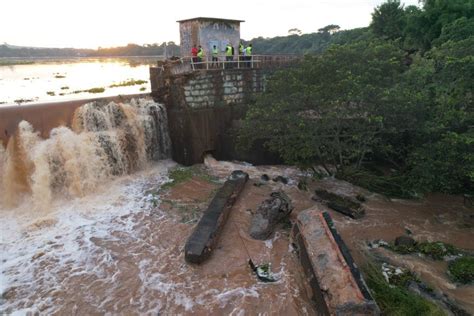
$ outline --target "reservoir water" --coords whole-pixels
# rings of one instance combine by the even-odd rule
[[[88,58],[66,59],[40,59],[21,61],[28,64],[20,64],[4,65],[13,62],[5,59],[0,59],[0,106],[7,106],[37,103],[62,101],[120,95],[150,92],[149,75],[149,65],[155,63],[161,57],[137,57],[135,58]],[[133,81],[141,83],[126,86],[120,84]],[[102,93],[100,88],[105,89]]]

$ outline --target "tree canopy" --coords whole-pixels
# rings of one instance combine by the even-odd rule
[[[425,0],[422,8],[411,6],[404,8],[397,0],[390,0],[375,9],[370,28],[338,32],[325,39],[321,32],[307,37],[306,49],[317,54],[307,55],[299,67],[276,73],[269,82],[266,90],[250,108],[239,132],[240,144],[247,146],[263,140],[264,146],[278,154],[288,163],[304,166],[322,165],[328,173],[385,193],[404,196],[433,191],[455,193],[474,192],[474,62],[473,1]],[[306,36],[298,36],[297,44]],[[316,44],[318,49],[310,50]]]

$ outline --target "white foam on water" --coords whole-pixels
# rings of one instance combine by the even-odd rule
[[[117,263],[106,249],[98,247],[94,244],[94,240],[107,237],[108,241],[120,238],[111,236],[111,231],[127,232],[133,239],[134,223],[127,215],[151,209],[157,198],[143,193],[151,183],[155,188],[168,180],[166,171],[176,163],[170,161],[162,161],[140,172],[114,180],[101,187],[97,193],[86,197],[69,200],[55,200],[47,214],[29,212],[27,200],[16,209],[0,210],[0,229],[1,233],[0,246],[1,258],[0,293],[10,290],[16,291],[15,299],[2,302],[0,312],[23,314],[30,311],[54,312],[56,306],[48,300],[55,290],[60,291],[68,279],[87,274],[95,275],[100,280],[113,284],[113,276],[109,275],[108,270]],[[183,304],[190,305],[184,297]],[[43,292],[49,289],[51,295]]]

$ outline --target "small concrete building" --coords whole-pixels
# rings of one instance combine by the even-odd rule
[[[238,47],[240,40],[240,24],[244,20],[234,20],[215,18],[198,17],[190,19],[179,20],[180,26],[180,35],[181,55],[182,57],[191,56],[191,50],[194,44],[197,46],[201,45],[205,51],[206,58],[211,55],[212,48],[215,44],[222,55],[225,51],[225,47],[229,42],[234,47],[236,56],[238,53]]]

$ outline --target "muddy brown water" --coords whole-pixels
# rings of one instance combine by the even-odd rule
[[[271,191],[269,187],[256,189],[249,183],[238,200],[220,239],[219,245],[210,259],[200,266],[189,265],[184,262],[183,250],[185,242],[194,226],[182,222],[173,207],[154,208],[151,203],[141,204],[140,190],[147,192],[157,189],[152,185],[157,176],[157,170],[140,173],[112,183],[105,191],[95,197],[90,196],[77,203],[83,213],[79,217],[83,222],[76,225],[68,224],[68,211],[33,219],[34,224],[19,230],[21,235],[16,240],[18,248],[5,258],[5,273],[10,285],[3,293],[2,312],[16,312],[38,311],[49,314],[66,315],[102,314],[108,312],[128,315],[157,313],[210,315],[251,313],[300,315],[313,313],[313,307],[306,295],[303,273],[289,245],[288,230],[278,231],[273,239],[265,242],[255,241],[248,237],[247,230],[252,215],[246,209],[255,208]],[[193,179],[172,189],[163,199],[170,198],[184,204],[208,202],[217,185],[198,179]],[[271,262],[273,270],[280,280],[273,284],[260,283],[249,269],[247,250],[256,263]],[[96,204],[100,199],[104,199],[103,204],[109,204],[111,208],[82,211]],[[132,192],[122,191],[123,187],[133,188]],[[99,216],[99,212],[112,213],[105,216]],[[120,210],[118,214],[113,214],[114,207]],[[6,250],[14,250],[11,244]],[[57,226],[66,226],[64,231]],[[306,208],[302,203],[299,208]]]
[[[8,211],[2,209],[2,227],[6,232],[2,239],[2,297],[0,311],[22,313],[39,311],[46,314],[61,315],[92,315],[108,313],[128,315],[153,314],[241,315],[245,314],[314,315],[315,309],[308,297],[306,278],[290,245],[288,228],[280,227],[269,241],[253,241],[248,234],[252,211],[274,190],[283,189],[293,200],[296,208],[291,215],[292,220],[301,211],[316,204],[311,199],[312,193],[298,190],[292,181],[288,186],[271,181],[259,187],[253,185],[263,173],[274,175],[281,174],[297,178],[298,170],[285,167],[255,167],[207,161],[208,170],[223,181],[231,169],[245,169],[252,177],[234,206],[217,247],[209,260],[200,266],[185,264],[183,251],[184,245],[195,224],[194,214],[200,215],[219,185],[196,177],[175,186],[167,192],[157,192],[172,163],[159,164],[137,173],[115,179],[88,196],[68,201],[60,200],[54,202],[50,213],[32,214],[26,210]],[[366,218],[354,221],[330,210],[337,228],[351,250],[357,264],[361,266],[365,263],[367,250],[366,241],[378,239],[390,241],[410,228],[415,239],[447,242],[462,248],[474,250],[474,245],[470,241],[474,236],[468,214],[472,211],[462,207],[462,200],[454,197],[431,196],[421,201],[391,201],[353,186],[343,181],[330,179],[309,183],[310,189],[325,188],[345,195],[364,194],[368,197]],[[474,308],[469,298],[474,297],[473,286],[459,286],[449,281],[445,273],[445,263],[414,256],[402,256],[378,249],[384,255],[397,264],[408,267],[418,273],[427,284],[441,290],[462,307],[473,313]],[[280,280],[273,284],[260,283],[247,266],[248,254],[257,264],[271,262],[273,270]]]

